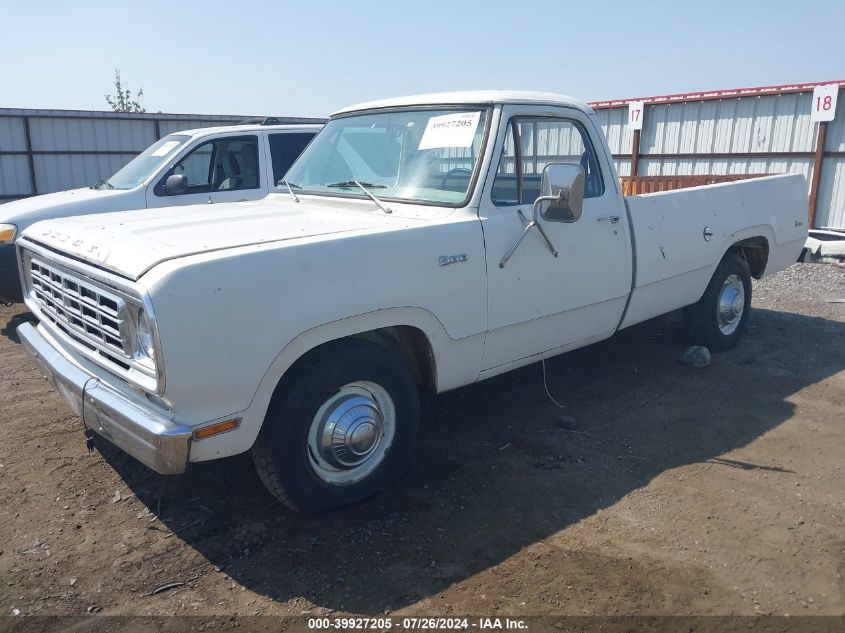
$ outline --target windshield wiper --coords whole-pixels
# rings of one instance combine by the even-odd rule
[[[99,190],[103,188],[114,189],[114,186],[112,185],[106,180],[101,179],[95,184],[89,187],[90,189]]]
[[[342,188],[351,188],[356,185],[359,188],[386,214],[391,214],[392,210],[386,206],[383,202],[368,190],[367,187],[376,188],[386,188],[386,186],[369,183],[362,183],[356,180],[352,180],[329,184],[327,187]]]
[[[386,188],[386,186],[378,184],[366,182],[362,182],[354,180],[350,180],[346,181],[343,181],[330,184],[325,186],[332,188],[351,188],[358,187],[377,188]]]
[[[280,183],[284,184],[287,188],[295,202],[299,203],[300,201],[299,199],[293,190],[294,187],[301,189],[299,185],[289,183],[286,179],[281,179]]]

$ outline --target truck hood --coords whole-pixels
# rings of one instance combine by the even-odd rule
[[[40,195],[10,202],[0,205],[0,223],[8,223],[15,224],[20,232],[31,224],[45,219],[100,212],[105,210],[114,211],[130,208],[134,198],[131,190],[96,190],[89,188],[81,188]]]
[[[342,207],[304,201],[300,203],[271,197],[258,201],[147,209],[47,220],[34,224],[24,232],[23,237],[134,280],[161,262],[194,254],[237,247],[365,230],[383,226],[394,218],[382,214],[379,210],[371,211],[366,202],[351,201]]]

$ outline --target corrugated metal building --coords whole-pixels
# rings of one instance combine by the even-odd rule
[[[28,196],[90,185],[113,174],[132,158],[162,136],[181,130],[219,125],[229,125],[245,120],[246,116],[148,113],[137,114],[91,111],[20,109],[0,108],[0,202]],[[281,123],[319,123],[325,120],[320,118],[278,117]]]
[[[814,227],[845,228],[845,106],[837,102],[837,117],[829,123],[817,123],[810,120],[813,90],[816,85],[839,84],[841,93],[845,80],[803,84],[714,91],[605,101],[592,103],[611,148],[620,176],[649,176],[801,173],[807,177],[809,214],[814,217]],[[645,101],[643,128],[638,134],[628,127],[628,103],[632,101]],[[824,147],[816,149],[819,138]]]

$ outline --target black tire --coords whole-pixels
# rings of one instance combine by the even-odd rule
[[[419,393],[414,378],[398,353],[380,345],[361,340],[352,339],[327,344],[314,352],[285,377],[274,395],[259,436],[252,450],[253,460],[260,478],[271,493],[283,503],[294,510],[310,513],[328,512],[361,501],[382,490],[399,478],[409,463],[415,442],[420,415]],[[395,422],[392,442],[375,470],[359,481],[342,485],[325,481],[309,450],[309,432],[320,407],[347,385],[363,381],[377,384],[388,394],[395,409]]]
[[[752,291],[750,270],[747,263],[737,252],[728,252],[716,269],[702,297],[697,303],[684,309],[684,320],[688,343],[706,346],[710,351],[717,352],[733,348],[741,337],[746,327],[751,305]],[[736,275],[741,281],[744,291],[744,305],[736,328],[727,335],[720,328],[718,307],[723,285],[731,275]]]

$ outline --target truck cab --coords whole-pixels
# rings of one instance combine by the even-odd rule
[[[268,125],[258,122],[239,125],[200,128],[167,135],[149,147],[109,178],[89,187],[41,195],[0,205],[0,299],[21,301],[21,291],[13,243],[27,226],[43,219],[157,207],[246,201],[262,198],[270,191],[322,126],[318,125],[276,125]]]

